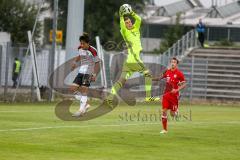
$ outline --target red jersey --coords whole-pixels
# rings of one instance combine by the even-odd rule
[[[174,97],[178,98],[179,94],[179,92],[174,93],[170,93],[172,89],[178,89],[179,85],[179,83],[183,82],[184,80],[185,82],[185,79],[183,74],[180,70],[176,69],[172,71],[173,70],[169,69],[163,74],[163,78],[166,78],[166,87],[164,93],[164,97],[167,96]]]

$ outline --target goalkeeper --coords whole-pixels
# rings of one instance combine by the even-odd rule
[[[124,85],[126,81],[134,72],[138,72],[142,73],[145,78],[145,81],[146,101],[150,101],[154,99],[151,96],[151,82],[152,84],[151,75],[148,69],[144,66],[143,62],[140,58],[140,54],[142,50],[140,35],[141,17],[132,11],[131,6],[127,4],[125,4],[120,7],[119,13],[120,17],[120,31],[123,38],[126,44],[128,49],[128,53],[127,58],[124,63],[123,66],[121,75],[119,79],[113,86],[111,90],[111,95],[106,99],[111,101],[114,95],[116,95],[120,88]],[[135,19],[135,23],[133,24],[131,19],[129,18],[131,17]]]

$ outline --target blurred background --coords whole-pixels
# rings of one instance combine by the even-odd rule
[[[181,60],[179,68],[184,72],[188,85],[181,95],[182,99],[191,101],[198,100],[235,102],[240,100],[240,51],[239,47],[240,37],[240,1],[236,0],[121,0],[117,1],[113,0],[106,1],[102,0],[97,1],[89,0],[0,0],[0,101],[37,101],[41,100],[52,101],[56,99],[58,94],[54,92],[49,84],[49,76],[53,71],[68,60],[77,55],[77,49],[79,44],[78,39],[83,32],[88,32],[91,37],[91,44],[97,48],[99,55],[103,62],[101,71],[96,82],[92,87],[108,90],[120,72],[125,53],[123,40],[120,33],[118,9],[122,4],[127,3],[131,5],[134,11],[142,17],[141,36],[143,48],[142,55],[142,59],[155,75],[161,71],[161,67],[158,68],[155,64],[166,67],[171,57],[175,56]],[[197,29],[198,20],[201,19],[205,27],[203,34],[205,40],[202,47],[199,41],[199,33]],[[77,70],[75,70],[64,82],[68,85],[73,79]],[[140,77],[138,90],[142,89],[143,80],[140,75],[136,73],[132,78]],[[55,81],[61,79],[61,73],[55,77]],[[17,74],[17,85],[14,85],[14,78]],[[27,35],[29,30],[32,35]],[[19,64],[20,69],[16,68]]]

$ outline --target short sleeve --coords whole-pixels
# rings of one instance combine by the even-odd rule
[[[93,61],[96,63],[100,61],[100,59],[97,55],[93,57]]]
[[[185,78],[183,73],[181,72],[179,72],[179,81],[181,82],[185,81]]]
[[[100,57],[99,59],[97,51],[94,47],[90,46],[88,50],[90,51],[93,57],[93,60],[95,63],[100,61]]]

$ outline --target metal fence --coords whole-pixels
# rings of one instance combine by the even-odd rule
[[[32,64],[30,55],[25,55],[27,48],[25,47],[9,47],[7,51],[2,53],[1,63],[3,64],[1,70],[1,82],[1,86],[5,85],[7,83],[8,86],[11,86],[13,84],[12,79],[12,75],[11,75],[13,68],[14,58],[18,58],[22,63],[21,72],[21,74],[23,74],[21,81],[19,82],[21,86],[31,86],[32,72]],[[47,85],[47,76],[49,72],[48,67],[50,62],[49,61],[49,50],[45,49],[40,50],[39,48],[37,51],[37,64],[39,67],[40,74],[41,76],[40,81],[42,85]],[[7,78],[4,73],[8,73]]]
[[[37,85],[34,83],[34,79],[32,62],[32,58],[30,54],[26,55],[27,51],[27,47],[13,47],[10,43],[0,44],[0,101],[10,101],[14,100],[15,94],[17,94],[16,98],[20,101],[22,100],[25,101],[34,101],[36,98],[35,90]],[[43,48],[42,49],[38,48],[36,51],[36,60],[37,68],[39,76],[39,81],[40,87],[42,86],[48,89],[48,90],[52,88],[49,85],[49,77],[52,71],[50,67],[51,67],[51,49]],[[13,88],[12,74],[14,61],[15,58],[18,58],[21,62],[21,69],[20,74],[18,78],[19,88]],[[54,70],[61,65],[66,62],[66,52],[59,47],[57,47],[55,57]],[[67,84],[71,84],[76,75],[79,69],[77,69],[67,75],[63,83]],[[101,85],[102,75],[97,78],[97,81],[91,86],[96,87]],[[103,59],[107,62],[106,65],[108,65],[110,55],[106,54]],[[107,77],[110,82],[109,71],[108,73]],[[106,70],[108,72],[110,67],[107,67]],[[57,84],[59,77],[56,77]],[[48,95],[44,98],[48,100]],[[56,74],[60,77],[62,75]]]
[[[228,40],[234,42],[240,42],[240,36],[238,36],[240,33],[240,28],[238,27],[234,27],[230,25],[225,25],[227,26],[206,26],[205,39],[208,41],[215,41]],[[165,34],[168,30],[171,25],[155,24],[145,24],[143,27],[143,38],[159,38],[161,39],[165,37]],[[196,27],[194,26],[183,26],[184,30],[183,28],[184,33]]]
[[[237,54],[238,51],[235,51],[235,56],[230,54],[230,50],[226,50],[220,54],[220,50],[211,49],[205,50],[207,49],[194,49],[188,56],[184,57],[180,63],[179,67],[181,71],[183,71],[185,78],[187,82],[187,86],[181,93],[181,98],[187,100],[191,101],[196,99],[211,100],[213,99],[227,101],[239,101],[240,99],[240,54]],[[145,63],[154,63],[161,64],[158,58],[154,55],[144,55],[143,58]]]
[[[3,100],[10,100],[14,92],[18,92],[18,95],[23,95],[25,94],[29,96],[29,100],[34,100],[28,95],[33,95],[34,93],[34,85],[33,80],[34,82],[32,67],[32,63],[30,54],[26,55],[27,49],[27,47],[14,47],[9,43],[5,43],[7,44],[1,44],[0,47],[0,96],[1,94],[0,99]],[[37,54],[37,61],[36,61],[39,71],[40,79],[39,79],[41,86],[45,86],[48,87],[48,77],[50,73],[50,50],[48,49],[38,49],[36,50]],[[21,76],[18,77],[19,88],[17,91],[13,86],[12,75],[14,60],[16,58],[18,58],[21,62]],[[61,52],[57,52],[55,59],[56,60],[55,65],[59,65],[65,61],[65,56],[66,55]]]
[[[167,66],[169,62],[170,58],[174,56],[179,58],[181,61],[179,68],[183,71],[185,76],[188,83],[187,88],[183,91],[182,96],[183,97],[191,100],[196,98],[205,99],[240,100],[240,64],[240,50],[208,49],[198,49],[198,43],[194,29],[185,35],[177,42],[163,54],[156,58],[156,55],[144,55],[143,58],[145,63],[156,63],[161,64]]]
[[[216,51],[217,50],[196,49],[197,45],[197,42],[194,30],[192,30],[185,35],[165,53],[159,56],[143,54],[142,57],[144,63],[154,63],[168,65],[169,57],[176,56],[182,60],[179,67],[183,71],[187,81],[187,88],[182,93],[183,98],[191,100],[195,98],[206,99],[216,98],[217,99],[227,99],[240,100],[240,59],[240,55],[237,50],[231,55],[229,50],[224,51],[220,50]],[[10,95],[16,90],[11,88],[12,84],[12,67],[15,56],[25,63],[22,69],[23,78],[20,82],[20,89],[18,92],[19,97],[25,95],[30,96],[29,99],[34,98],[34,92],[32,68],[32,64],[30,59],[30,55],[25,55],[27,48],[25,47],[12,47],[6,44],[7,45],[0,45],[0,100],[2,100],[2,95],[4,100],[9,98],[9,93]],[[104,57],[107,83],[109,89],[111,86],[112,80],[115,80],[115,74],[120,73],[121,70],[115,68],[120,68],[124,60],[122,59],[123,55],[115,52],[108,52],[104,51]],[[41,85],[48,86],[48,77],[50,73],[49,67],[50,59],[50,51],[47,49],[37,49],[37,62],[39,69]],[[56,61],[55,68],[65,62],[65,52],[58,52],[55,57]],[[215,55],[214,51],[222,55]],[[141,74],[134,74],[135,77]],[[192,53],[196,53],[195,57]],[[203,58],[198,56],[203,55]],[[209,55],[209,57],[205,56]]]
[[[239,71],[240,67],[239,62],[240,64],[240,57],[237,59],[230,59],[221,57],[219,58],[206,58],[194,56],[190,56],[185,58],[181,63],[179,67],[183,71],[186,78],[188,82],[188,86],[183,93],[183,97],[188,98],[191,100],[198,98],[199,99],[205,99],[236,100],[240,101],[240,73]]]
[[[195,48],[197,47],[197,43],[196,34],[195,30],[190,30],[192,31],[187,32],[184,36],[175,43],[174,44],[173,46],[168,49],[168,50],[158,57],[159,58],[159,62],[163,65],[167,66],[169,62],[170,57],[176,57],[180,60],[181,60],[189,53]]]
[[[17,91],[10,87],[13,85],[12,78],[12,74],[14,59],[16,57],[22,62],[22,66],[20,79],[18,83],[19,83],[20,89],[18,92],[19,94],[24,93],[29,93],[32,95],[31,99],[33,98],[34,90],[34,78],[32,68],[32,63],[30,54],[26,56],[27,47],[12,47],[10,43],[0,44],[0,95],[3,95],[3,100],[11,98],[11,95],[9,98],[8,93],[12,94]],[[162,55],[157,57],[160,63],[167,65],[169,57],[176,56],[182,58],[186,52],[196,47],[196,40],[195,31],[193,30],[184,35],[181,39],[176,42],[169,50]],[[51,60],[50,49],[36,49],[37,59],[36,64],[37,62],[39,77],[39,81],[40,85],[48,87],[48,77],[51,71],[50,68],[51,64]],[[105,72],[107,73],[105,77],[109,88],[112,84],[111,78],[114,79],[110,72],[111,69],[115,63],[111,63],[114,54],[108,54],[104,50],[104,60],[106,65]],[[61,51],[60,48],[55,55],[55,61],[54,68],[56,68],[60,65],[65,62],[65,55],[66,55],[65,51]],[[135,74],[134,76],[139,76],[139,74]],[[156,56],[153,57],[156,59]]]

